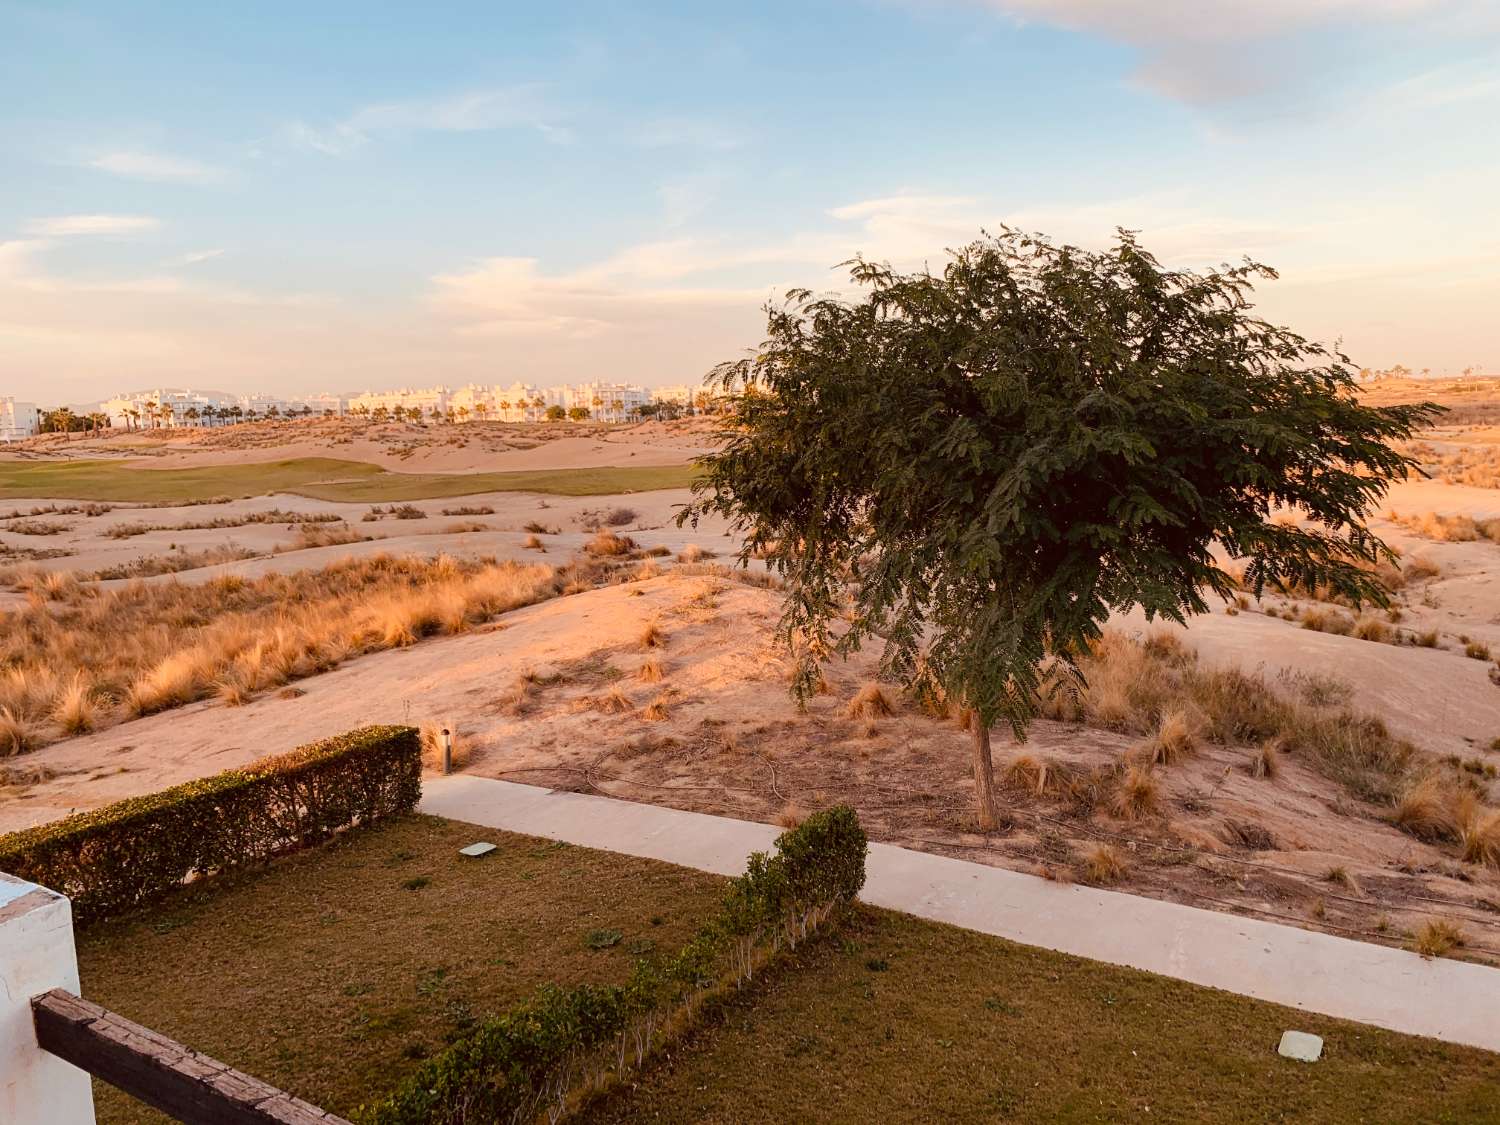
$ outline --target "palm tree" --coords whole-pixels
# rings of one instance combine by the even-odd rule
[[[622,399],[617,398],[612,401],[611,406],[614,413],[614,421],[621,421],[623,417],[623,413],[624,403]]]
[[[190,406],[184,413],[184,417],[190,421],[196,423],[201,416],[200,410],[195,406]]]
[[[479,420],[482,422],[486,420],[489,411],[489,407],[484,401],[476,403],[475,412]]]
[[[461,422],[467,421],[468,416],[470,412],[468,406],[461,406],[457,408],[457,413]]]

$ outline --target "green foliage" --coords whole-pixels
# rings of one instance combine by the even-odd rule
[[[414,809],[420,796],[421,747],[414,727],[366,727],[219,774],[0,837],[0,869],[69,896],[76,922],[85,923],[120,914],[180,886],[188,878],[205,876],[319,842],[342,828]]]
[[[1359,403],[1348,358],[1251,315],[1252,281],[1275,273],[1255,263],[1203,273],[1165,270],[1123,230],[1113,250],[1097,254],[1008,230],[955,252],[941,275],[905,275],[857,258],[851,276],[871,291],[855,304],[793,292],[785,306],[769,308],[768,338],[754,357],[719,367],[710,380],[737,400],[720,449],[699,461],[705,472],[680,520],[720,514],[745,534],[742,558],[761,557],[790,580],[782,634],[799,652],[798,694],[812,690],[817,662],[882,636],[885,674],[922,688],[938,688],[978,714],[982,730],[1004,717],[1020,736],[1037,712],[1041,664],[1050,652],[1066,662],[1096,638],[1109,613],[1134,607],[1175,620],[1208,610],[1205,593],[1231,596],[1233,584],[1212,562],[1215,543],[1245,562],[1247,582],[1323,585],[1353,601],[1384,602],[1387,595],[1369,569],[1391,553],[1366,527],[1366,517],[1388,486],[1415,465],[1389,445],[1435,415],[1433,405],[1370,408]],[[1286,527],[1270,519],[1280,505],[1298,508],[1308,523]]]
[[[438,1125],[444,1123],[530,1120],[546,1109],[555,1117],[583,1087],[598,1087],[610,1071],[619,1073],[646,1060],[669,1020],[679,1027],[713,989],[740,984],[753,970],[752,945],[777,949],[795,944],[834,909],[854,898],[864,883],[867,839],[852,810],[841,806],[812,815],[803,825],[778,837],[775,855],[753,854],[745,874],[730,883],[723,908],[673,958],[639,960],[625,985],[544,986],[533,998],[502,1016],[485,1021],[421,1067],[392,1096],[356,1115],[364,1125]]]

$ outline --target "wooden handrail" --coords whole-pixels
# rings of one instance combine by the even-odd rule
[[[40,1047],[187,1125],[347,1125],[347,1121],[60,988],[32,997],[31,1004],[37,1041]]]

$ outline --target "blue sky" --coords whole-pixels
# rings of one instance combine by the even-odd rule
[[[1096,246],[1118,225],[1133,227],[1169,263],[1202,266],[1250,254],[1283,270],[1262,295],[1265,314],[1345,347],[1363,365],[1500,369],[1493,310],[1500,295],[1500,220],[1493,199],[1500,145],[1500,11],[1487,0],[848,0],[751,4],[18,3],[0,0],[0,394],[82,402],[120,388],[163,384],[273,390],[620,377],[656,384],[690,381],[758,339],[761,303],[789,285],[838,286],[834,264],[857,251],[915,265],[1004,221]]]

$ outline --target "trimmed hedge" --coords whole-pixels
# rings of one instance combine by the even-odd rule
[[[417,730],[402,726],[365,727],[219,774],[0,837],[0,869],[69,896],[76,922],[87,923],[126,911],[183,884],[185,880],[252,863],[325,839],[341,828],[414,809],[420,797],[421,746]]]
[[[617,986],[543,987],[534,997],[500,1017],[489,1019],[426,1063],[386,1099],[355,1114],[362,1125],[425,1125],[532,1120],[543,1115],[555,1121],[583,1096],[643,1064],[669,1029],[681,1030],[708,999],[749,979],[758,965],[809,936],[833,912],[855,897],[865,882],[866,836],[851,808],[841,806],[820,812],[776,840],[776,855],[754,854],[745,873],[733,881],[718,912],[674,958],[638,961],[627,983]]]

